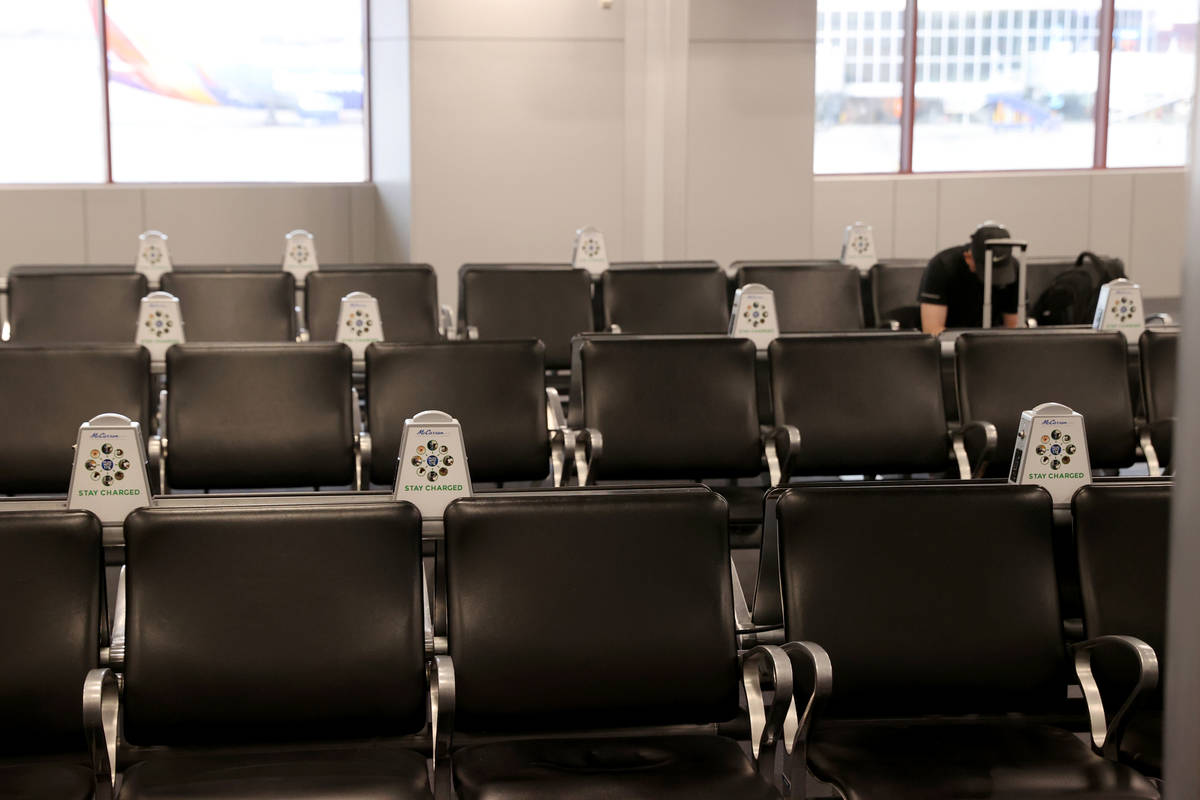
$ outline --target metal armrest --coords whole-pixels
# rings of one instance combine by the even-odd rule
[[[611,323],[609,327],[609,332],[613,334],[620,334],[623,332],[619,324]]]
[[[899,321],[891,318],[885,320],[887,329],[894,331],[901,331],[901,325]]]
[[[439,334],[445,339],[455,339],[454,318],[451,310],[448,305],[442,304],[439,308]]]
[[[126,629],[126,567],[122,564],[119,575],[114,606],[114,616],[109,647],[101,649],[101,663],[115,670],[120,670],[124,664]]]
[[[354,432],[355,464],[355,490],[363,491],[369,488],[372,447],[370,434],[366,430],[361,411],[360,400],[357,388],[351,387],[352,401],[352,416]]]
[[[976,420],[951,431],[952,447],[960,471],[960,479],[981,478],[995,455],[998,447],[998,435],[995,425],[990,422]]]
[[[1154,688],[1158,684],[1159,672],[1158,660],[1152,648],[1144,642],[1134,637],[1119,635],[1105,635],[1074,645],[1075,667],[1088,708],[1094,748],[1106,758],[1114,761],[1118,759],[1121,739],[1128,721],[1129,714],[1143,693]],[[1137,679],[1129,695],[1109,721],[1106,716],[1099,686],[1093,673],[1091,661],[1093,650],[1110,647],[1123,651],[1137,659],[1138,665]]]
[[[159,394],[158,425],[158,433],[149,438],[147,452],[150,470],[158,473],[159,484],[158,489],[161,494],[169,494],[169,489],[166,479],[166,462],[168,445],[167,430],[167,414],[168,390],[162,389]]]
[[[832,693],[832,667],[828,654],[820,645],[805,641],[785,643],[782,648],[789,658],[792,669],[794,686],[801,689],[801,698],[807,692],[807,699],[803,712],[798,712],[796,701],[790,705],[784,724],[783,734],[788,763],[784,780],[791,790],[791,796],[803,799],[806,795],[807,777],[807,738],[815,718]]]
[[[304,324],[303,311],[299,305],[294,305],[295,327],[297,332],[295,342],[310,342],[310,334]]]
[[[1168,438],[1172,435],[1174,418],[1160,420],[1152,424],[1140,420],[1137,425],[1137,432],[1140,445],[1147,462],[1149,476],[1158,477],[1165,474],[1153,442],[1154,434]]]
[[[434,790],[436,800],[450,800],[452,796],[452,774],[449,763],[449,756],[452,743],[455,706],[455,678],[452,658],[448,655],[436,655],[427,662],[427,675],[430,686],[430,713],[435,783]]]
[[[83,720],[93,771],[95,800],[113,800],[117,770],[117,746],[121,724],[119,693],[117,678],[109,668],[91,669],[85,679],[83,690]]]
[[[787,654],[781,647],[774,645],[760,645],[746,652],[742,658],[742,674],[749,712],[752,754],[756,762],[758,774],[769,784],[775,786],[778,742],[783,738],[786,718],[794,712],[793,683],[792,666]],[[765,668],[770,673],[774,690],[772,702],[768,709],[763,696],[762,677]]]
[[[799,455],[801,440],[801,436],[797,427],[792,425],[783,425],[766,429],[763,445],[767,461],[771,486],[778,486],[789,481]]]
[[[479,332],[476,326],[467,325],[465,332],[465,337],[459,336],[462,338],[473,341],[479,339]]]
[[[587,428],[575,432],[574,439],[574,451],[576,475],[580,486],[590,485],[594,480],[591,475],[593,466],[600,460],[603,452],[603,438],[601,432],[595,429]]]
[[[1147,326],[1171,326],[1176,324],[1174,319],[1171,314],[1164,312],[1160,312],[1146,317],[1145,322]]]
[[[551,469],[554,488],[563,486],[566,457],[567,427],[559,394],[554,387],[545,387],[547,425],[551,447]]]

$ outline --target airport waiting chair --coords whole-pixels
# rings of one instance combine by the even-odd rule
[[[633,334],[715,334],[728,332],[730,309],[729,285],[726,273],[714,262],[688,262],[632,263],[612,264],[600,278],[603,330]]]
[[[963,479],[972,477],[963,436],[970,437],[981,455],[986,452],[987,426],[976,423],[965,431],[948,428],[943,407],[939,343],[935,338],[918,333],[873,333],[781,336],[772,342],[768,351],[772,403],[776,425],[790,425],[798,430],[800,446],[793,451],[786,436],[775,442],[784,480],[794,475],[814,475],[952,473]]]
[[[1165,663],[1166,601],[1171,485],[1153,485],[1090,485],[1079,490],[1072,503],[1083,597],[1086,636],[1133,635],[1150,645],[1157,655],[1160,671]],[[1152,776],[1162,776],[1163,706],[1164,687],[1161,678],[1158,687],[1127,715],[1123,737],[1105,744],[1105,754]],[[1095,672],[1101,687],[1128,685],[1130,678],[1128,665],[1097,659]]]
[[[1149,436],[1160,466],[1169,471],[1172,460],[1172,442],[1174,429],[1178,330],[1152,329],[1145,330],[1139,341],[1141,381],[1148,426],[1144,434]]]
[[[546,368],[555,371],[569,369],[571,356],[570,341],[577,334],[595,330],[592,276],[585,270],[563,265],[538,265],[464,264],[459,271],[458,327],[461,336],[485,340],[540,339],[546,347]]]
[[[160,282],[162,289],[179,298],[185,336],[189,343],[258,342],[274,342],[295,341],[298,335],[298,314],[295,304],[295,282],[292,274],[275,267],[200,268],[194,267],[174,270],[163,275]]]
[[[1035,304],[1045,291],[1055,280],[1058,276],[1075,268],[1074,259],[1029,260],[1026,265],[1026,283],[1027,313],[1032,317],[1032,311]]]
[[[970,484],[953,486],[821,486],[788,488],[777,504],[787,640],[813,642],[827,652],[829,672],[814,677],[812,649],[790,645],[798,710],[814,684],[824,690],[800,724],[792,750],[792,787],[803,786],[805,767],[850,800],[950,798],[1157,798],[1150,782],[1127,766],[1102,758],[1072,732],[1052,724],[1065,710],[1070,667],[1057,600],[1050,497],[1042,488]],[[1150,648],[1123,637],[1105,637],[1075,646],[1071,652],[1084,675],[1091,654],[1117,651],[1133,660],[1138,690],[1153,686],[1158,670]],[[1116,710],[1125,697],[1105,696],[1106,707]],[[1086,696],[1094,711],[1101,699],[1089,689]]]
[[[460,800],[622,797],[642,800],[778,798],[770,782],[774,754],[757,747],[762,778],[737,743],[714,733],[714,724],[737,718],[739,666],[724,500],[702,487],[652,493],[573,492],[522,498],[478,496],[454,501],[445,512],[445,601],[448,619],[448,654],[435,656],[435,771],[440,782],[451,777]],[[757,650],[747,657],[747,671],[777,665],[775,711],[790,706],[788,661],[777,648]],[[450,785],[438,784],[439,797],[449,797]]]
[[[763,284],[773,291],[780,334],[807,332],[860,330],[864,327],[861,280],[859,271],[836,262],[742,261],[731,265],[736,272],[736,287],[752,283]]]
[[[548,409],[557,409],[557,393],[546,391],[542,343],[536,340],[515,341],[470,341],[423,345],[374,343],[366,349],[367,418],[372,450],[371,483],[391,486],[395,480],[405,420],[425,410],[439,410],[450,414],[461,423],[471,478],[482,482],[543,481],[553,470],[555,486],[561,484],[564,459],[562,425],[548,425]]]
[[[80,425],[103,413],[120,413],[140,423],[144,437],[152,434],[153,418],[149,353],[144,348],[129,343],[67,346],[15,345],[0,346],[0,428],[5,445],[0,455],[0,494],[50,493],[65,494],[69,487],[74,448]]]
[[[963,333],[954,341],[958,405],[963,424],[988,422],[995,426],[997,433],[995,455],[983,473],[993,477],[1007,476],[1022,411],[1045,402],[1063,403],[1084,416],[1092,469],[1117,469],[1132,466],[1137,458],[1138,436],[1128,378],[1126,339],[1120,332],[1098,332],[1090,331],[1045,333],[1008,331]],[[973,463],[980,457],[972,452]]]
[[[908,259],[894,259],[879,262],[870,268],[867,279],[873,320],[876,327],[885,328],[921,330],[920,310],[918,296],[927,261]]]
[[[354,265],[322,266],[307,276],[305,286],[307,327],[310,338],[315,341],[331,341],[337,338],[337,324],[342,298],[354,291],[366,292],[378,301],[385,342],[434,342],[443,337],[437,293],[437,278],[431,266],[424,264],[391,264],[386,265]]]
[[[37,344],[125,343],[134,341],[140,301],[149,291],[146,277],[127,268],[113,267],[77,267],[17,266],[8,275],[10,341],[14,343]]]
[[[0,543],[6,555],[0,566],[0,600],[11,615],[0,665],[5,676],[0,701],[8,731],[0,764],[0,796],[12,798],[55,798],[59,800],[92,800],[94,782],[81,710],[85,677],[100,664],[101,633],[107,629],[100,521],[87,511],[0,512]]]
[[[345,344],[335,343],[217,345],[192,343],[172,346],[166,354],[167,391],[160,398],[160,417],[165,421],[152,451],[160,452],[159,469],[164,492],[173,489],[238,489],[361,485],[369,467],[360,443],[359,409],[351,383],[351,352]]]
[[[293,507],[141,509],[126,518],[126,639],[120,666],[124,674],[118,741],[90,733],[116,749],[117,762],[126,764],[117,795],[120,800],[173,797],[394,799],[430,798],[425,757],[411,747],[426,726],[428,693],[425,672],[420,515],[410,503],[384,503],[345,507]],[[88,686],[116,685],[111,670],[91,672]]]

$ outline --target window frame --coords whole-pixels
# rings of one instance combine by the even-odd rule
[[[99,51],[101,66],[101,92],[103,113],[102,124],[104,162],[104,181],[86,185],[118,185],[135,186],[144,183],[139,181],[113,181],[113,171],[111,110],[109,94],[110,83],[109,78],[107,28],[107,0],[98,0],[96,5]],[[367,0],[360,0],[362,11],[363,95],[363,138],[364,178],[360,181],[347,181],[328,182],[329,185],[370,184],[373,180],[372,121],[370,97],[371,93],[371,50],[370,23],[371,3]],[[224,185],[277,185],[279,181],[263,181],[244,180],[240,181],[219,181]],[[207,185],[208,181],[171,181],[188,185]],[[296,181],[300,185],[312,183],[311,181]]]
[[[918,79],[918,60],[931,50],[918,35],[921,22],[929,17],[919,10],[919,0],[907,0],[899,20],[903,27],[902,50],[898,52],[901,83],[900,150],[899,169],[895,171],[852,173],[840,172],[816,173],[820,177],[884,175],[933,175],[1042,172],[1080,172],[1100,170],[1131,170],[1184,168],[1172,165],[1109,167],[1107,161],[1108,138],[1110,119],[1109,111],[1114,29],[1116,20],[1116,0],[1099,0],[1096,14],[1098,66],[1095,103],[1093,109],[1094,134],[1092,165],[1085,167],[913,171],[913,143],[916,103],[915,90]],[[1017,26],[1011,18],[1002,35],[990,11],[979,15],[976,29],[980,42],[977,48],[980,60],[977,72],[992,72],[991,38],[1028,37],[1036,39],[1054,27],[1056,18],[1051,16],[1049,29],[1043,24],[1052,12],[1046,9],[1044,15],[1033,9]],[[1077,15],[1078,22],[1090,21],[1089,13]],[[1018,51],[1029,49],[1019,46],[1011,49]],[[999,60],[1006,62],[1014,53]],[[1078,29],[1070,28],[1073,34],[1078,35]],[[963,30],[969,31],[972,26],[966,25]]]

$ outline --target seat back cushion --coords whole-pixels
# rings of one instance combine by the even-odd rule
[[[295,336],[295,283],[292,274],[280,271],[264,272],[186,272],[174,271],[162,275],[161,288],[179,298],[187,342],[280,342],[293,340]]]
[[[737,664],[725,501],[705,488],[652,492],[579,492],[521,498],[478,496],[453,502],[445,512],[448,635],[456,676],[457,703],[455,727],[464,731],[529,731],[711,722],[733,718],[737,710]]]
[[[306,278],[306,309],[309,333],[312,340],[328,341],[337,339],[337,324],[342,297],[355,291],[366,292],[378,301],[384,338],[388,342],[430,342],[439,340],[439,314],[436,276],[429,265],[419,264],[323,267]]]
[[[623,333],[640,334],[710,334],[727,332],[729,323],[729,287],[726,275],[718,265],[686,266],[612,266],[603,275],[601,281],[605,328],[617,323]]]
[[[737,286],[753,283],[764,284],[773,291],[780,333],[794,333],[816,331],[841,331],[858,330],[864,327],[860,273],[855,269],[841,265],[815,266],[745,264],[737,271]]]
[[[787,640],[811,640],[827,649],[835,677],[830,713],[834,716],[900,717],[926,715],[1047,711],[1059,707],[1065,694],[1066,674],[1051,534],[1052,509],[1049,495],[1039,487],[982,485],[894,486],[883,487],[827,486],[789,489],[776,505]]]
[[[126,737],[135,744],[208,744],[393,736],[419,731],[425,724],[424,636],[421,579],[420,515],[410,503],[382,503],[357,506],[141,509],[127,518],[127,639],[124,705]]]
[[[145,275],[129,271],[104,271],[81,269],[58,270],[46,267],[16,267],[9,273],[8,282],[11,340],[16,343],[47,344],[76,343],[128,343],[134,340],[140,301],[149,291]]]
[[[1139,343],[1142,378],[1148,419],[1152,422],[1175,417],[1175,406],[1178,332],[1149,329],[1142,334]]]

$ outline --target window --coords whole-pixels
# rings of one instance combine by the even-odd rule
[[[821,81],[822,73],[837,77],[840,63],[824,68],[825,57],[846,58],[820,45],[817,66],[819,107],[814,168],[817,173],[900,170],[904,172],[1169,166],[1184,164],[1195,85],[1196,45],[1200,16],[1193,0],[1040,0],[979,0],[966,10],[960,0],[920,0],[920,10],[911,16],[904,12],[908,0],[817,0],[824,6],[838,5],[848,13],[874,12],[882,22],[885,12],[902,29],[915,22],[915,66],[899,37],[891,48],[885,40],[873,49],[880,63],[855,64],[857,83]],[[1100,59],[1100,40],[1112,38],[1112,59]],[[898,157],[870,149],[889,146],[896,141]],[[1097,96],[1099,85],[1109,86],[1106,96]],[[912,128],[901,132],[901,119]]]
[[[0,125],[0,182],[206,181],[361,181],[367,177],[363,0],[208,0],[204,3],[157,0],[40,0],[4,3],[0,19],[0,105],[9,124]],[[102,22],[108,51],[102,52]]]
[[[360,181],[366,177],[363,107],[364,82],[362,0],[255,0],[210,0],[204,3],[165,3],[160,0],[107,0],[109,85],[113,178],[122,181]]]
[[[1010,52],[1010,5],[996,0],[994,9],[982,10],[985,26],[994,18],[999,35],[987,34],[981,43],[981,55],[991,59],[993,52],[1002,57],[1006,70],[983,63],[977,73],[972,65],[944,64],[941,81],[931,69],[928,80],[918,81],[915,87],[916,110],[912,141],[912,168],[913,172],[1091,167],[1094,148],[1094,113],[1097,78],[1097,62],[1094,43],[1090,52],[1064,52],[1061,48],[1045,54]],[[1092,11],[1099,0],[1073,0]],[[1063,29],[1054,32],[1065,43],[1075,37]],[[956,54],[952,46],[947,55]]]
[[[1115,167],[1180,165],[1186,164],[1188,128],[1194,88],[1197,4],[1182,0],[1157,0],[1137,3],[1143,9],[1142,14],[1118,12],[1118,21],[1123,23],[1114,27],[1108,125],[1107,165]],[[1127,0],[1116,0],[1117,9],[1127,4]]]
[[[4,3],[0,19],[0,106],[3,110],[4,124],[0,125],[0,183],[103,182],[106,177],[103,113],[103,86],[101,52],[98,30],[87,0],[39,0],[35,2]]]
[[[900,84],[902,68],[889,69],[886,64],[863,64],[861,73],[857,68],[857,35],[847,36],[844,49],[820,43],[820,36],[829,32],[819,28],[816,61],[814,155],[815,171],[827,173],[894,172],[900,168]],[[847,28],[856,31],[860,14],[877,14],[883,36],[892,37],[887,15],[902,27],[906,0],[819,0],[824,11],[838,8],[846,14]],[[882,56],[889,56],[885,38],[877,48]],[[869,41],[874,52],[874,38],[863,37],[864,54]],[[903,53],[899,37],[893,53]],[[833,12],[826,17],[832,23]]]

